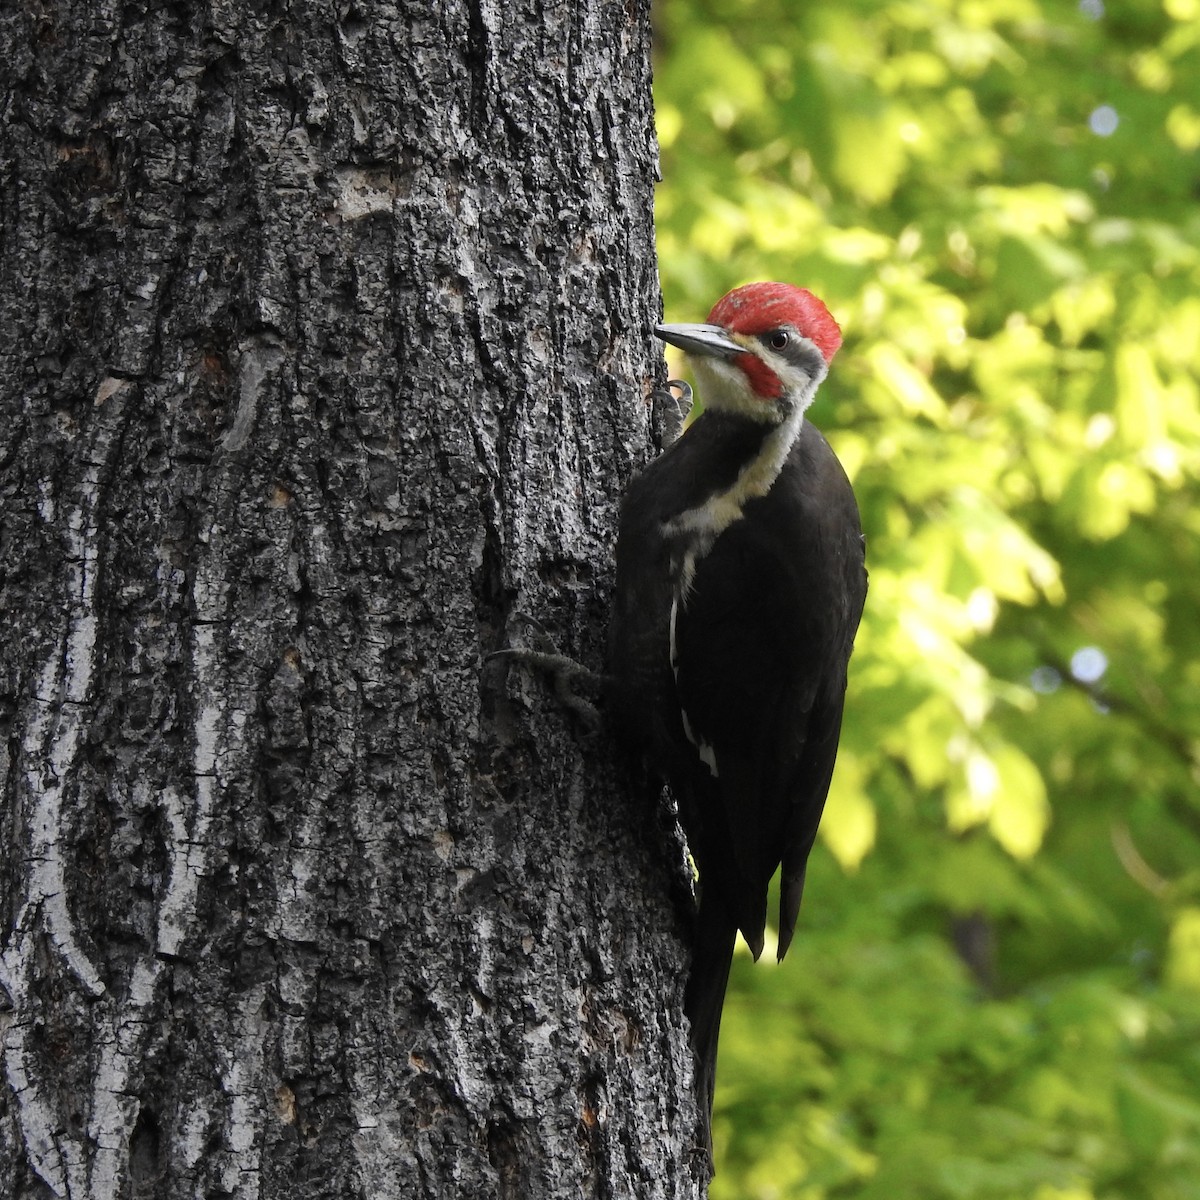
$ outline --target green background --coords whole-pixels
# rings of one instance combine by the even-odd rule
[[[867,532],[871,590],[854,660],[841,759],[793,950],[780,968],[739,955],[726,1011],[716,1104],[714,1197],[1067,1199],[1200,1197],[1200,422],[1200,0],[1146,2],[667,0],[656,7],[656,95],[664,181],[658,191],[659,249],[668,320],[699,320],[729,286],[773,278],[808,286],[828,302],[847,338],[810,416],[828,435],[854,482]]]

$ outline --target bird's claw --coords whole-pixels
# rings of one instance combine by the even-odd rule
[[[532,632],[537,652],[555,656],[560,654],[552,638],[542,623],[532,616],[518,611],[511,614],[511,620],[519,623]]]
[[[536,619],[517,612],[514,617],[533,631],[538,648],[510,647],[488,654],[487,661],[499,660],[519,663],[552,676],[556,697],[563,706],[577,715],[591,732],[598,731],[604,722],[598,707],[573,690],[576,682],[597,690],[603,687],[604,678],[567,656],[560,654],[545,628]]]
[[[652,419],[655,437],[662,449],[676,441],[681,434],[693,404],[693,390],[687,382],[680,380],[668,380],[665,388],[656,388],[652,394]]]

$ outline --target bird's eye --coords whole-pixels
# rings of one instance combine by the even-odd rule
[[[788,331],[780,329],[773,332],[769,335],[768,343],[771,349],[775,351],[782,351],[787,347],[790,341],[790,335]]]

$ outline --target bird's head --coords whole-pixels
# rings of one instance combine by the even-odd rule
[[[710,311],[708,323],[657,325],[657,337],[685,351],[693,362],[705,408],[771,424],[780,423],[808,407],[842,340],[840,329],[821,300],[807,290],[784,283],[764,282],[749,284],[727,293]]]

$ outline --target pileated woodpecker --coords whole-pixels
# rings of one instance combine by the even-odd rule
[[[782,959],[793,937],[808,860],[831,780],[841,725],[847,667],[867,587],[860,519],[850,482],[823,436],[803,418],[841,342],[840,330],[823,303],[809,291],[781,283],[755,283],[732,291],[714,305],[707,324],[657,326],[658,337],[688,352],[705,408],[693,426],[633,481],[622,503],[616,559],[616,595],[610,635],[610,671],[614,714],[672,787],[700,880],[693,962],[685,996],[702,1098],[711,1112],[719,1024],[737,930],[741,930],[756,960],[763,950],[769,880],[782,865],[777,957]]]

